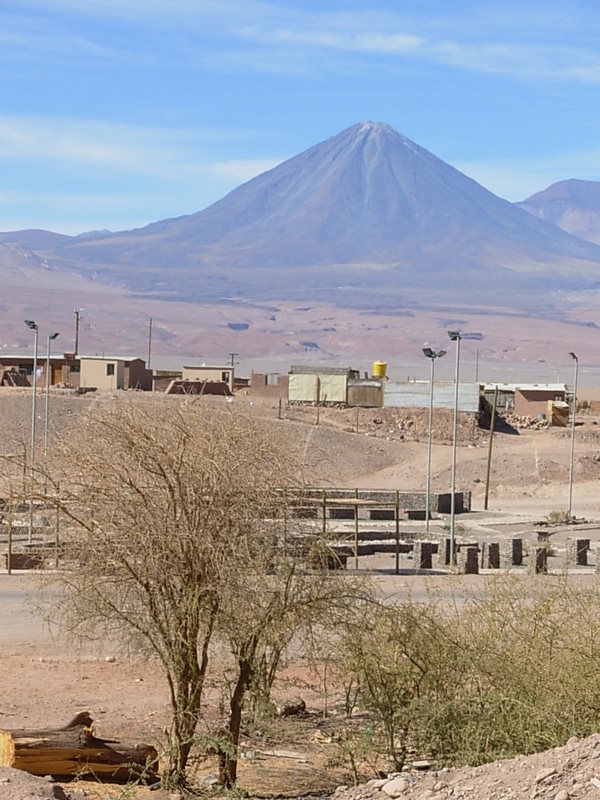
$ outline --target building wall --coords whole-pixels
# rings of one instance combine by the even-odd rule
[[[534,390],[518,389],[515,391],[514,410],[515,414],[521,416],[532,416],[547,415],[548,409],[548,400],[564,400],[564,393],[557,392],[553,390]]]
[[[578,408],[583,402],[587,406],[592,413],[596,414],[600,413],[600,388],[594,388],[578,387],[577,398]]]
[[[347,401],[349,406],[356,406],[366,408],[380,408],[383,404],[383,391],[382,382],[372,381],[349,381],[347,389],[348,396]]]
[[[321,402],[334,403],[347,403],[347,385],[348,379],[347,375],[319,375],[320,387],[319,398]]]
[[[146,391],[152,391],[152,371],[146,368],[144,360],[140,359],[136,359],[125,363],[124,368],[124,387],[127,389],[136,389]]]
[[[234,368],[230,366],[184,366],[182,372],[182,379],[189,381],[199,381],[226,382],[231,392],[233,392],[234,382]]]
[[[81,358],[80,363],[80,387],[95,387],[99,389],[104,389],[115,390],[124,388],[124,363],[122,360],[108,359],[91,359]],[[111,375],[107,374],[108,368],[112,365],[114,374]]]
[[[78,389],[80,385],[80,370],[79,363],[75,370],[71,365],[67,364],[61,368],[61,382]]]
[[[288,395],[288,374],[270,374],[254,372],[251,373],[250,384],[246,393],[255,396],[265,397],[286,398]]]
[[[290,373],[288,377],[288,398],[291,402],[347,403],[347,375],[309,374],[302,374]]]
[[[288,379],[288,398],[290,402],[314,402],[317,400],[318,386],[318,380],[316,375],[312,374],[289,374]]]
[[[0,361],[0,366],[8,368],[14,368],[23,374],[27,375],[31,385],[33,366],[33,356],[14,357],[4,356]],[[64,358],[52,356],[50,363],[50,384],[53,385],[62,381],[62,366],[66,363]],[[41,387],[45,387],[46,381],[45,369],[46,365],[46,359],[45,354],[38,350],[37,369],[37,386]]]
[[[430,402],[430,382],[425,381],[419,382],[399,383],[389,382],[384,385],[384,407],[415,408],[429,408]],[[458,410],[471,413],[478,413],[480,390],[478,383],[459,383],[458,400]],[[455,400],[455,383],[442,383],[434,382],[433,402],[434,408],[440,408],[453,409]]]

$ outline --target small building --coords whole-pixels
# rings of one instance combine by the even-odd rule
[[[348,380],[353,379],[359,379],[359,372],[350,368],[340,368],[297,365],[291,367],[288,377],[288,400],[292,403],[348,404]]]
[[[68,383],[68,376],[71,371],[78,373],[79,360],[71,352],[60,355],[51,354],[49,358],[50,369],[49,374],[49,382],[51,386],[63,383]],[[1,353],[0,358],[0,366],[26,377],[31,386],[32,381],[34,361],[33,354],[22,355]],[[38,349],[37,364],[37,386],[44,387],[46,383],[46,353]]]
[[[234,370],[234,366],[230,365],[224,366],[210,366],[205,364],[198,366],[183,366],[181,379],[185,381],[220,382],[227,384],[230,392],[233,392],[235,379]]]
[[[80,356],[80,376],[79,384],[81,388],[92,388],[113,390],[126,389],[134,389],[146,391],[152,391],[152,372],[146,368],[145,362],[142,358],[130,357]]]
[[[567,399],[567,388],[565,384],[514,384],[486,384],[484,388],[484,396],[491,408],[496,387],[498,388],[498,394],[496,408],[502,413],[513,413],[519,416],[541,417],[546,418],[548,414],[549,402],[564,403]]]

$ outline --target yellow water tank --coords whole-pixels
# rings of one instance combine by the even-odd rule
[[[384,379],[386,375],[387,366],[387,362],[381,361],[375,361],[373,364],[373,377],[378,378]]]

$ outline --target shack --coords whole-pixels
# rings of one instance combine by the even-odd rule
[[[190,381],[213,382],[226,383],[231,393],[233,393],[235,378],[233,365],[218,366],[202,364],[203,365],[183,366],[182,377],[183,381]]]
[[[148,391],[152,390],[152,372],[146,368],[145,361],[138,357],[102,356],[86,356],[79,358],[80,365],[79,384],[81,388],[89,388],[93,387],[106,390],[133,389]]]
[[[497,386],[498,390],[496,409],[502,413],[513,413],[519,416],[539,417],[552,419],[552,413],[548,411],[552,403],[565,403],[567,399],[567,388],[565,384],[525,384],[494,383],[484,385],[484,395],[491,408],[494,395]]]

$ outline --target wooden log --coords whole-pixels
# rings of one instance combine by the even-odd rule
[[[0,731],[0,766],[17,768],[38,776],[52,775],[56,779],[68,779],[74,776],[92,778],[102,781],[125,782],[141,778],[156,780],[157,752],[153,746],[142,744],[131,746],[115,741],[101,739],[95,736],[92,719],[88,712],[81,712],[64,728],[32,731]]]

